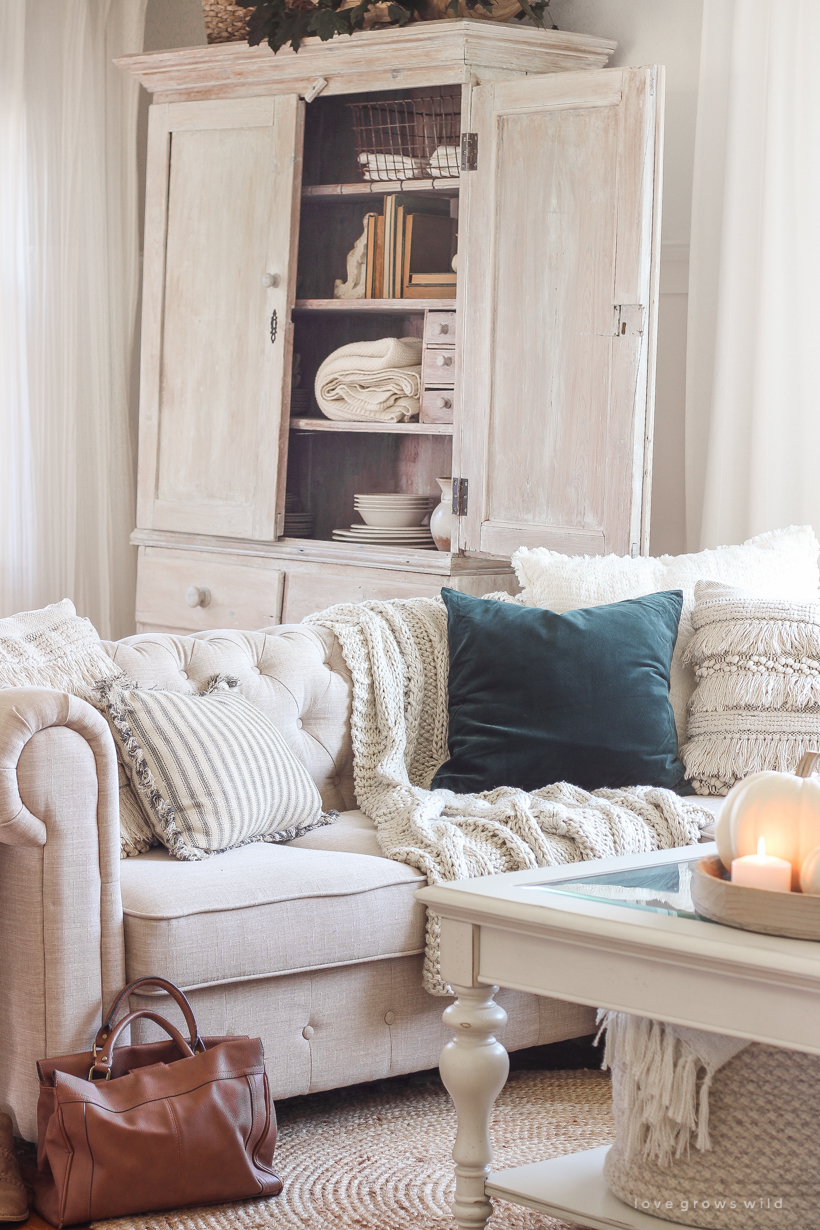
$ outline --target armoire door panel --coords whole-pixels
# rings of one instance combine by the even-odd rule
[[[152,220],[164,231],[162,302],[159,343],[154,349],[157,370],[144,383],[144,398],[155,397],[152,439],[142,440],[140,513],[148,528],[248,538],[275,538],[276,486],[281,416],[290,369],[290,310],[293,299],[301,151],[301,103],[294,97],[183,103],[166,107],[166,217]],[[277,285],[267,287],[262,279],[267,274],[278,274]]]
[[[466,234],[466,306],[460,475],[469,480],[470,504],[461,533],[467,550],[507,554],[521,544],[575,552],[629,551],[640,516],[648,388],[646,353],[655,340],[648,329],[655,185],[657,70],[614,70],[512,81],[479,87],[473,94],[471,125],[478,133],[478,164],[470,186],[470,225]]]

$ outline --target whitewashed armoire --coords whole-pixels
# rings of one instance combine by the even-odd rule
[[[522,543],[570,552],[638,554],[647,551],[658,277],[663,68],[604,68],[615,44],[586,36],[472,19],[425,23],[304,44],[298,53],[227,44],[132,56],[117,61],[153,94],[148,136],[139,437],[137,626],[141,630],[194,630],[291,622],[337,601],[437,594],[443,584],[475,594],[516,587],[509,556]],[[458,197],[457,299],[333,299],[333,288],[368,210],[380,210],[386,193],[409,190]],[[304,390],[327,353],[350,340],[403,335],[425,338],[425,362],[438,363],[437,405],[452,402],[452,423],[343,424],[291,406],[293,354],[298,352]],[[351,100],[452,96],[460,107],[461,169],[457,178],[368,183],[362,180],[350,131]],[[455,529],[451,553],[331,542],[332,529],[351,524],[355,491],[437,492],[440,476],[453,476]],[[285,493],[316,517],[312,539],[284,537]]]

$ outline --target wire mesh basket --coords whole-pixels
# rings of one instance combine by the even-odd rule
[[[352,112],[359,164],[363,179],[370,181],[388,181],[439,178],[457,178],[460,173],[460,97],[444,95],[418,99],[393,99],[375,102],[358,102],[347,104]]]

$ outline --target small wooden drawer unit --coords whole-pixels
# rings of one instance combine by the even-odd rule
[[[271,561],[203,552],[144,547],[139,552],[136,602],[136,623],[139,631],[174,631],[187,632],[218,628],[256,629],[280,623],[281,618],[284,572]]]

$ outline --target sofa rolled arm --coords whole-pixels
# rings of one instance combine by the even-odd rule
[[[0,950],[0,1109],[12,1112],[19,1133],[31,1140],[36,1137],[36,1059],[88,1049],[106,1003],[114,998],[125,983],[124,941],[120,887],[119,791],[116,752],[107,722],[90,704],[78,697],[46,688],[0,689],[0,934],[5,938]]]

